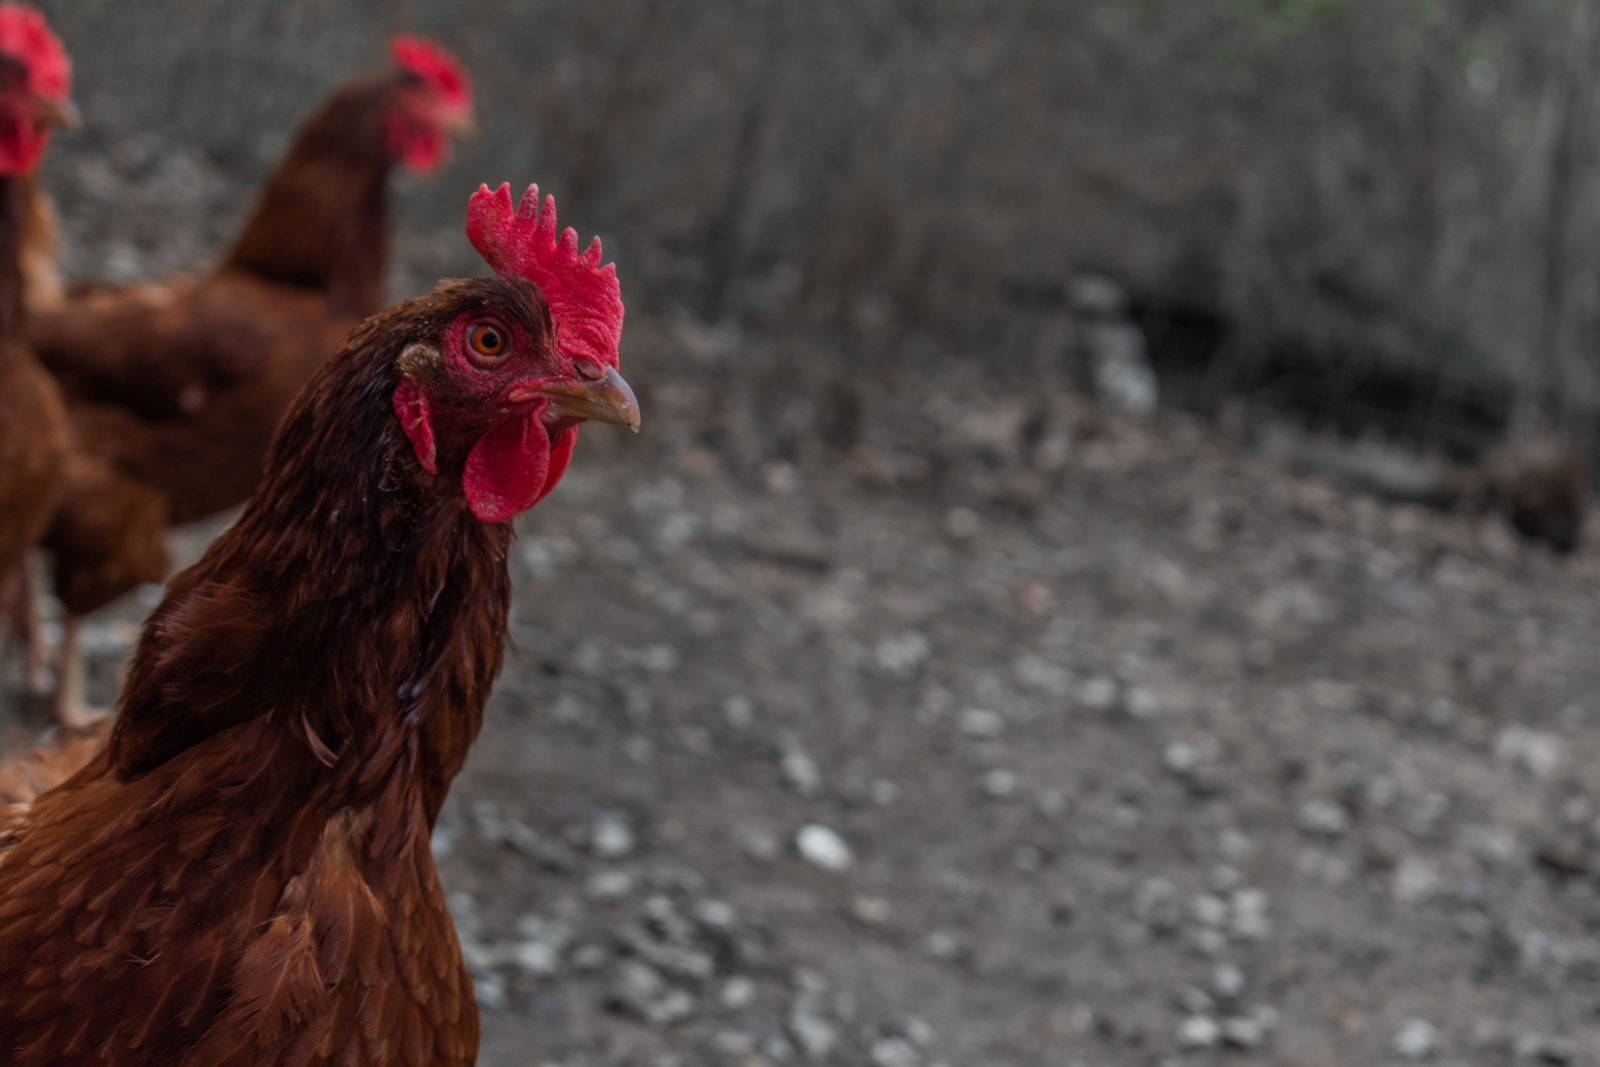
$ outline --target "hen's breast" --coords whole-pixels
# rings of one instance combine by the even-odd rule
[[[122,1067],[212,1067],[235,1063],[387,1067],[472,1064],[477,1053],[478,1021],[471,986],[431,859],[422,808],[407,788],[395,788],[390,803],[363,809],[324,810],[265,759],[249,764],[196,766],[169,775],[161,769],[131,785],[108,776],[79,778],[39,798],[11,848],[0,855],[0,1049],[16,1050],[17,1067],[118,1064]],[[251,723],[229,731],[236,751],[250,752]]]
[[[286,883],[276,913],[238,959],[231,984],[235,994],[210,1035],[221,1053],[233,1034],[254,1033],[250,1062],[296,1062],[374,1067],[473,1064],[478,1047],[478,1019],[470,982],[435,873],[419,808],[408,810],[343,810],[328,821],[305,873]]]

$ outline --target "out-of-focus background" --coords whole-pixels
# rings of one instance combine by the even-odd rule
[[[379,65],[391,32],[432,33],[459,55],[474,81],[481,132],[430,179],[401,178],[393,296],[480,268],[460,232],[465,198],[479,182],[539,183],[618,262],[629,312],[622,359],[646,412],[637,440],[592,428],[562,489],[524,521],[517,559],[517,647],[434,843],[480,989],[487,1065],[735,1064],[1580,1063],[1600,1058],[1593,1020],[1600,951],[1596,559],[1569,516],[1542,543],[1516,501],[1554,465],[1586,475],[1600,389],[1600,13],[1589,0],[1111,0],[880,4],[594,0],[589,3],[78,0],[42,5],[73,55],[84,128],[52,142],[45,177],[62,215],[68,275],[125,280],[203,268],[234,230],[301,118],[350,73]],[[105,697],[146,601],[129,600],[92,630],[96,685]]]

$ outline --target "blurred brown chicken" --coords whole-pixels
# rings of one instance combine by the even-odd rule
[[[0,808],[0,1056],[8,1067],[258,1067],[464,1067],[476,1059],[479,1017],[429,847],[433,823],[478,731],[509,626],[511,520],[549,493],[564,473],[583,419],[638,427],[638,404],[617,370],[623,310],[614,269],[601,265],[598,242],[581,254],[571,230],[558,239],[553,201],[536,214],[537,190],[514,212],[506,187],[474,195],[467,230],[498,277],[445,283],[358,326],[295,402],[272,443],[261,484],[240,518],[194,566],[177,575],[145,628],[106,747],[71,778],[33,800]]]
[[[34,170],[45,148],[51,126],[71,118],[69,61],[60,43],[37,13],[11,4],[0,5],[0,590],[8,594],[2,600],[19,612],[21,627],[28,638],[31,674],[36,670],[33,602],[25,566],[27,555],[43,535],[57,502],[69,440],[69,423],[56,382],[43,370],[22,334],[29,268],[38,269],[30,254],[40,249],[31,194]]]
[[[164,580],[168,569],[164,530],[237,505],[255,488],[268,441],[290,402],[349,328],[382,306],[388,244],[388,177],[397,163],[425,171],[442,161],[451,135],[471,127],[471,97],[466,77],[452,59],[428,41],[398,37],[390,70],[349,83],[304,125],[221,265],[207,276],[120,287],[88,286],[29,320],[28,337],[64,391],[80,445],[67,471],[61,505],[44,541],[54,559],[54,584],[67,616],[54,708],[60,721],[80,724],[91,716],[83,702],[76,619],[144,582]]]

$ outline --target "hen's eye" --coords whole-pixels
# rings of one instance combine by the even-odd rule
[[[506,336],[500,328],[490,323],[479,323],[471,328],[469,335],[469,342],[474,352],[481,356],[492,358],[496,358],[502,355],[506,346]]]

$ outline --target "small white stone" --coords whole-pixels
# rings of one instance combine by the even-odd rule
[[[1271,933],[1271,922],[1268,914],[1269,898],[1264,891],[1254,888],[1243,888],[1233,892],[1231,900],[1233,915],[1233,931],[1237,936],[1251,940],[1262,940]]]
[[[868,792],[870,800],[879,807],[888,807],[894,804],[899,798],[901,792],[899,786],[893,781],[881,778],[875,780],[870,784]]]
[[[821,771],[814,759],[800,745],[792,744],[783,751],[780,757],[780,768],[783,779],[788,786],[801,796],[812,797],[821,792],[823,785]]]
[[[976,536],[981,528],[981,520],[978,514],[970,508],[957,507],[950,510],[945,517],[945,529],[950,536],[962,540],[970,539]]]
[[[621,870],[608,870],[595,873],[588,881],[588,895],[595,900],[615,900],[625,897],[633,891],[635,880],[631,873]]]
[[[634,850],[635,840],[633,832],[626,822],[614,814],[599,817],[593,824],[591,842],[594,853],[599,857],[615,859],[626,856]]]
[[[522,942],[516,946],[512,955],[513,962],[526,973],[538,977],[545,977],[555,974],[560,967],[562,942],[554,939],[530,939]]]
[[[1303,803],[1299,809],[1298,823],[1301,830],[1309,835],[1332,838],[1341,836],[1350,826],[1350,817],[1348,811],[1338,803],[1327,799],[1313,798]]]
[[[789,1033],[809,1060],[816,1061],[826,1060],[839,1041],[838,1028],[830,1022],[818,1015],[796,1009],[791,1014],[788,1025]]]
[[[997,712],[982,708],[968,708],[959,713],[957,722],[960,732],[969,737],[984,739],[997,737],[1004,731],[1005,719]]]
[[[750,699],[742,695],[733,695],[723,700],[722,709],[725,722],[732,728],[741,730],[749,727],[754,722],[754,705]]]
[[[767,489],[775,495],[787,496],[796,492],[801,487],[801,478],[799,470],[790,463],[776,461],[767,465],[762,472]]]
[[[1549,780],[1559,772],[1566,759],[1566,745],[1564,740],[1556,734],[1511,726],[1501,731],[1495,742],[1494,756],[1503,762],[1519,767],[1540,780]]]
[[[1169,772],[1180,777],[1190,774],[1199,766],[1203,758],[1201,751],[1197,746],[1186,742],[1176,741],[1167,745],[1163,753],[1163,766]]]
[[[797,833],[796,843],[799,853],[806,862],[824,870],[839,872],[849,869],[853,862],[853,855],[848,845],[841,836],[828,827],[817,824],[807,824]]]
[[[924,951],[932,958],[948,961],[957,958],[961,953],[961,943],[954,935],[946,931],[934,931],[926,936],[923,942]]]
[[[1040,790],[1036,799],[1036,805],[1040,814],[1048,818],[1058,818],[1066,813],[1070,805],[1069,798],[1064,790],[1052,787]]]
[[[1229,963],[1220,963],[1214,969],[1212,979],[1212,988],[1219,997],[1225,1000],[1234,1000],[1244,992],[1247,982],[1244,972],[1236,965]]]
[[[1264,1041],[1265,1031],[1260,1022],[1250,1017],[1237,1017],[1225,1020],[1223,1024],[1223,1040],[1227,1045],[1240,1049],[1252,1049],[1257,1047]]]
[[[918,632],[912,631],[884,639],[875,647],[875,658],[879,667],[887,673],[897,677],[909,677],[930,657],[932,650],[928,637]]]
[[[748,1007],[755,1000],[756,986],[752,980],[743,976],[736,976],[731,978],[723,985],[720,996],[721,1003],[724,1008],[735,1011]]]
[[[1402,858],[1395,868],[1393,890],[1396,899],[1403,903],[1412,904],[1424,901],[1438,894],[1443,888],[1444,880],[1438,869],[1431,863],[1421,857],[1408,855]]]
[[[1392,1047],[1396,1054],[1408,1060],[1421,1060],[1431,1057],[1438,1049],[1438,1030],[1426,1020],[1414,1018],[1406,1021],[1393,1038]]]
[[[724,901],[716,899],[705,899],[695,905],[694,914],[697,921],[707,928],[722,931],[730,930],[738,922],[738,913],[732,905]]]
[[[1217,1044],[1222,1035],[1221,1027],[1215,1020],[1206,1016],[1196,1015],[1185,1019],[1178,1028],[1178,1040],[1185,1048],[1210,1048]]]
[[[869,1051],[869,1057],[873,1067],[917,1067],[921,1061],[920,1054],[914,1044],[902,1037],[888,1037],[875,1042]]]
[[[1192,899],[1191,911],[1198,922],[1205,926],[1214,928],[1223,926],[1229,919],[1231,910],[1226,902],[1218,897],[1210,894],[1201,894]]]
[[[892,917],[892,907],[888,900],[869,896],[860,896],[853,899],[850,904],[850,913],[857,921],[869,926],[884,926]]]
[[[1088,679],[1080,685],[1077,696],[1080,703],[1090,710],[1105,711],[1115,706],[1119,693],[1119,685],[1115,679],[1102,676]]]
[[[1131,717],[1141,720],[1148,720],[1157,716],[1162,710],[1161,698],[1152,690],[1141,686],[1129,688],[1125,698],[1126,710]]]
[[[1016,793],[1019,784],[1017,775],[1012,771],[997,767],[985,773],[980,780],[980,788],[984,795],[992,799],[1007,799]]]
[[[750,858],[763,862],[770,862],[777,859],[781,847],[773,835],[759,829],[749,829],[740,834],[739,842],[741,850]]]

